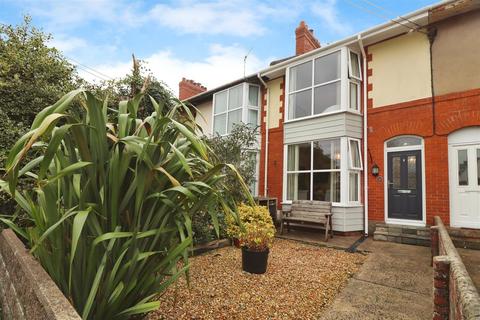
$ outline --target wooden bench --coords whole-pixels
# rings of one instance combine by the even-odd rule
[[[281,226],[281,234],[283,234],[283,230],[284,224],[287,224],[287,230],[289,232],[290,222],[298,222],[303,223],[305,222],[315,224],[323,225],[325,229],[325,241],[328,241],[328,235],[329,231],[332,238],[333,238],[332,220],[331,202],[300,200],[294,200],[291,205],[291,210],[287,211],[282,211]]]

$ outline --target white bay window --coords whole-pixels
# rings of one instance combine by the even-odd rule
[[[344,47],[343,49],[327,54],[288,68],[287,77],[288,88],[287,111],[287,121],[302,118],[348,110],[356,112],[360,112],[360,93],[361,69],[360,58],[358,54]]]
[[[256,128],[259,124],[260,86],[253,84],[243,83],[214,94],[213,103],[213,109],[214,113],[213,120],[213,132],[222,135],[230,134],[235,124],[239,124],[241,122],[250,124]]]
[[[286,156],[285,185],[285,200],[289,201],[296,200],[310,200],[327,201],[339,204],[350,204],[357,205],[360,201],[360,177],[362,165],[359,140],[345,137],[312,141],[295,144],[290,144],[285,147]]]

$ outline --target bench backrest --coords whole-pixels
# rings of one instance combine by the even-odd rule
[[[314,219],[321,221],[326,220],[325,214],[331,214],[331,202],[318,201],[300,200],[293,200],[291,207],[291,211],[290,215],[293,217],[303,218]]]

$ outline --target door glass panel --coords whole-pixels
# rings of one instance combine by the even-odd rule
[[[475,150],[477,151],[477,156],[476,154],[477,158],[477,185],[480,186],[480,149]]]
[[[400,179],[401,175],[400,173],[401,165],[401,158],[398,156],[394,156],[392,159],[392,176],[393,188],[395,189],[399,189],[401,185]]]
[[[467,150],[458,150],[458,182],[460,186],[466,186],[469,184],[468,181],[468,155]]]
[[[401,147],[408,146],[421,145],[421,139],[416,137],[412,137],[406,136],[408,137],[399,137],[391,140],[387,142],[387,146],[388,148],[395,147]]]
[[[416,189],[417,183],[416,161],[416,156],[408,156],[408,167],[407,165],[408,171],[408,189]]]

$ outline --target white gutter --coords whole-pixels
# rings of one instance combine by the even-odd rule
[[[264,172],[264,189],[263,193],[264,197],[267,197],[267,193],[268,187],[267,189],[268,175],[268,161],[269,139],[269,111],[268,113],[269,105],[269,89],[267,85],[260,75],[260,73],[257,73],[257,76],[261,83],[262,83],[266,90],[266,103],[265,107],[266,117],[266,123],[265,128],[266,132],[265,137],[266,137],[265,142],[265,151]]]
[[[367,118],[368,111],[367,105],[368,99],[367,84],[368,80],[367,73],[367,59],[366,54],[363,43],[361,34],[358,34],[358,42],[361,50],[363,61],[363,125],[363,135],[364,155],[363,159],[364,165],[364,234],[368,237],[368,208],[369,210],[368,201],[368,177],[369,173],[368,162],[368,138],[367,136],[368,132],[367,123],[368,125]]]

